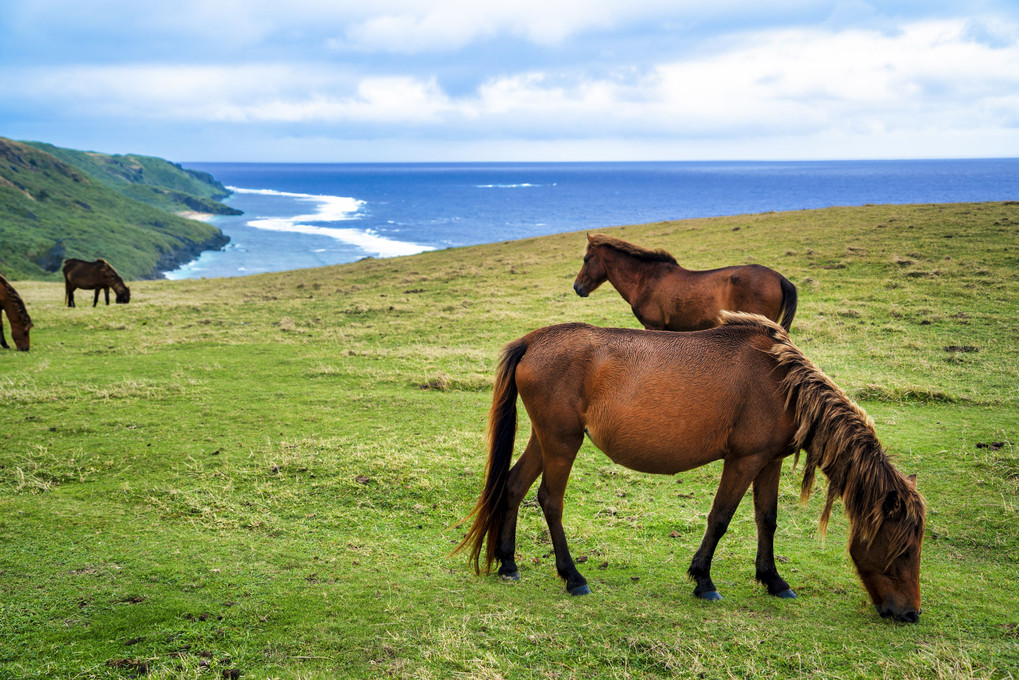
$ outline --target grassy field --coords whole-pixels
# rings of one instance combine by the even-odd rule
[[[571,290],[585,244],[580,233],[247,278],[133,283],[130,305],[64,308],[59,283],[15,282],[35,321],[31,353],[0,352],[0,678],[283,678],[385,677],[408,678],[1013,678],[1019,675],[1019,204],[874,206],[662,223],[613,229],[614,235],[670,251],[690,269],[753,261],[779,269],[800,288],[792,339],[873,416],[879,436],[905,472],[916,473],[929,506],[921,579],[925,609],[918,625],[897,624],[877,617],[846,555],[846,519],[837,507],[826,540],[816,535],[824,483],[805,507],[798,503],[799,474],[785,464],[776,547],[782,573],[801,597],[793,601],[772,599],[753,579],[756,541],[751,502],[743,502],[715,557],[713,577],[726,599],[711,604],[694,599],[685,571],[699,541],[721,467],[716,464],[674,477],[647,476],[619,468],[586,442],[566,493],[565,528],[593,594],[569,598],[555,573],[547,531],[532,494],[522,510],[518,536],[520,583],[473,575],[464,556],[449,557],[483,481],[486,419],[494,368],[501,345],[538,326],[572,320],[636,327],[626,303],[608,286],[581,300]]]

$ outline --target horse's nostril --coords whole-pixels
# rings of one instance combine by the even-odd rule
[[[902,615],[901,620],[908,623],[916,623],[919,619],[919,613],[911,610],[906,612]]]

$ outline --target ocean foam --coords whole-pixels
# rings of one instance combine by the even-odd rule
[[[316,223],[348,221],[360,219],[359,212],[365,202],[355,198],[347,197],[286,192],[268,189],[251,189],[228,187],[232,192],[287,197],[318,204],[316,213],[286,217],[267,217],[247,221],[247,227],[281,232],[298,233],[330,237],[361,249],[365,254],[380,257],[394,257],[414,254],[435,249],[429,246],[389,239],[370,230],[328,227],[305,223],[310,222]]]

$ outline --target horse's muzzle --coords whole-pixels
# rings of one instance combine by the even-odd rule
[[[578,296],[583,297],[587,297],[588,293],[585,289],[579,282],[575,282],[573,287]]]
[[[901,612],[893,612],[889,607],[883,610],[879,608],[878,611],[879,615],[883,618],[893,617],[897,621],[905,623],[918,623],[921,611],[911,609]]]

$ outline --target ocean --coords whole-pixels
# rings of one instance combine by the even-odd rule
[[[869,204],[1019,200],[1019,158],[971,160],[757,162],[350,164],[194,163],[185,166],[210,173],[234,192],[225,202],[245,214],[210,218],[231,240],[224,250],[204,252],[199,258],[166,275],[170,279],[235,276],[352,262],[367,257],[392,257],[433,250],[571,231],[676,219]]]

